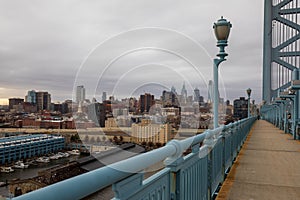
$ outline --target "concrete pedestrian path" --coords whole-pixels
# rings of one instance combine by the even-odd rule
[[[247,139],[228,175],[217,197],[217,200],[223,200],[227,199],[232,200],[258,200],[267,199],[274,200],[278,199],[283,200],[300,200],[300,142],[294,140],[290,134],[286,134],[267,121],[260,120],[255,122]]]

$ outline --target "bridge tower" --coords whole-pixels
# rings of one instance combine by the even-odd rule
[[[291,84],[293,70],[298,69],[300,65],[300,4],[300,0],[265,0],[264,15],[264,24],[263,69],[263,100],[269,103],[276,97],[279,91],[288,88]]]

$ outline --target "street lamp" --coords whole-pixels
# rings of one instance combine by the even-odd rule
[[[251,91],[252,91],[249,87],[246,91],[248,96],[248,119],[250,116],[250,99]]]
[[[216,58],[212,61],[214,61],[213,73],[214,77],[214,122],[214,128],[218,128],[218,106],[219,102],[218,77],[218,67],[220,63],[226,60],[225,58],[228,54],[225,51],[225,47],[227,46],[227,42],[232,25],[230,22],[223,18],[223,15],[214,25],[213,27],[217,41],[217,47],[219,47],[219,53],[216,55],[220,58]]]
[[[255,115],[253,116],[257,116],[257,112],[256,108],[255,101],[253,98],[252,102],[252,106],[250,114],[251,112]]]

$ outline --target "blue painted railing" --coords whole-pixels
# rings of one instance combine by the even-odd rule
[[[208,130],[201,134],[180,141],[173,140],[163,147],[98,169],[66,180],[20,196],[12,199],[17,200],[48,200],[57,199],[68,200],[81,199],[102,189],[112,184],[115,196],[113,200],[123,200],[127,199],[136,200],[145,199],[170,200],[211,199],[215,194],[219,187],[225,179],[226,174],[232,165],[255,120],[255,117],[246,119],[212,130]],[[148,178],[144,180],[142,171],[151,166],[164,160],[165,168]],[[183,153],[190,147],[192,152],[184,156]]]
[[[292,134],[294,139],[300,139],[300,131],[299,133],[300,126],[300,122],[298,118],[297,112],[293,107],[292,111],[287,109],[287,105],[289,100],[277,100],[276,103],[263,105],[261,109],[261,113],[262,119],[264,119],[268,121],[274,125],[275,126],[282,130],[286,133],[288,133]]]

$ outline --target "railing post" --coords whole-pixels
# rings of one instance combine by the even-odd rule
[[[207,192],[208,185],[207,181],[208,175],[208,169],[207,165],[208,161],[208,150],[207,145],[202,145],[200,148],[199,144],[195,144],[191,146],[192,152],[186,156],[179,157],[179,158],[171,163],[169,163],[166,167],[170,168],[171,173],[170,180],[171,178],[170,185],[170,200],[193,199],[200,199],[201,196],[202,200],[208,196],[208,190]],[[203,187],[202,191],[199,191],[199,186]],[[187,177],[189,179],[187,182]]]
[[[207,146],[208,152],[208,165],[207,163],[208,169],[208,175],[207,180],[208,185],[207,192],[208,200],[211,200],[212,198],[212,167],[212,150],[214,142],[213,135],[211,134],[211,130],[208,130],[208,135],[205,139],[203,143]]]
[[[284,103],[282,103],[284,102],[280,103],[281,114],[280,125],[280,129],[283,130],[284,130],[284,111],[285,113],[284,107]]]
[[[233,161],[234,161],[237,155],[237,143],[238,145],[237,133],[238,127],[237,129],[238,123],[239,122],[235,122],[232,128],[232,143],[233,141],[232,146],[232,155],[233,155],[232,157]]]
[[[112,189],[114,193],[115,198],[112,200],[121,200],[126,199],[140,187],[142,186],[142,183],[144,174],[142,173],[137,173],[119,182],[115,183],[112,185]]]
[[[226,143],[225,139],[226,140],[227,129],[225,125],[224,127],[221,134],[222,140],[223,150],[222,165],[222,183],[225,179],[226,163],[226,152],[227,150]]]
[[[180,172],[180,168],[178,166],[183,162],[183,158],[181,157],[176,160],[176,161],[172,163],[167,165],[171,170],[170,190],[170,194],[171,200],[177,200],[180,196],[180,183],[181,185],[180,179],[181,181]]]
[[[235,124],[236,123],[232,124],[229,130],[230,138],[230,153],[231,159],[230,157],[231,161],[231,165],[233,164],[234,160],[234,147],[233,149],[234,141],[234,128]]]
[[[280,121],[281,111],[280,106],[277,106],[278,111],[277,116],[278,120],[277,118],[277,125],[276,126],[280,128]]]
[[[240,136],[241,138],[241,132],[240,134],[241,128],[241,122],[238,122],[237,131],[237,153],[241,152],[240,151],[241,143]]]
[[[287,102],[285,102],[284,105],[284,128],[283,126],[284,133],[285,133],[289,132],[287,130]]]

